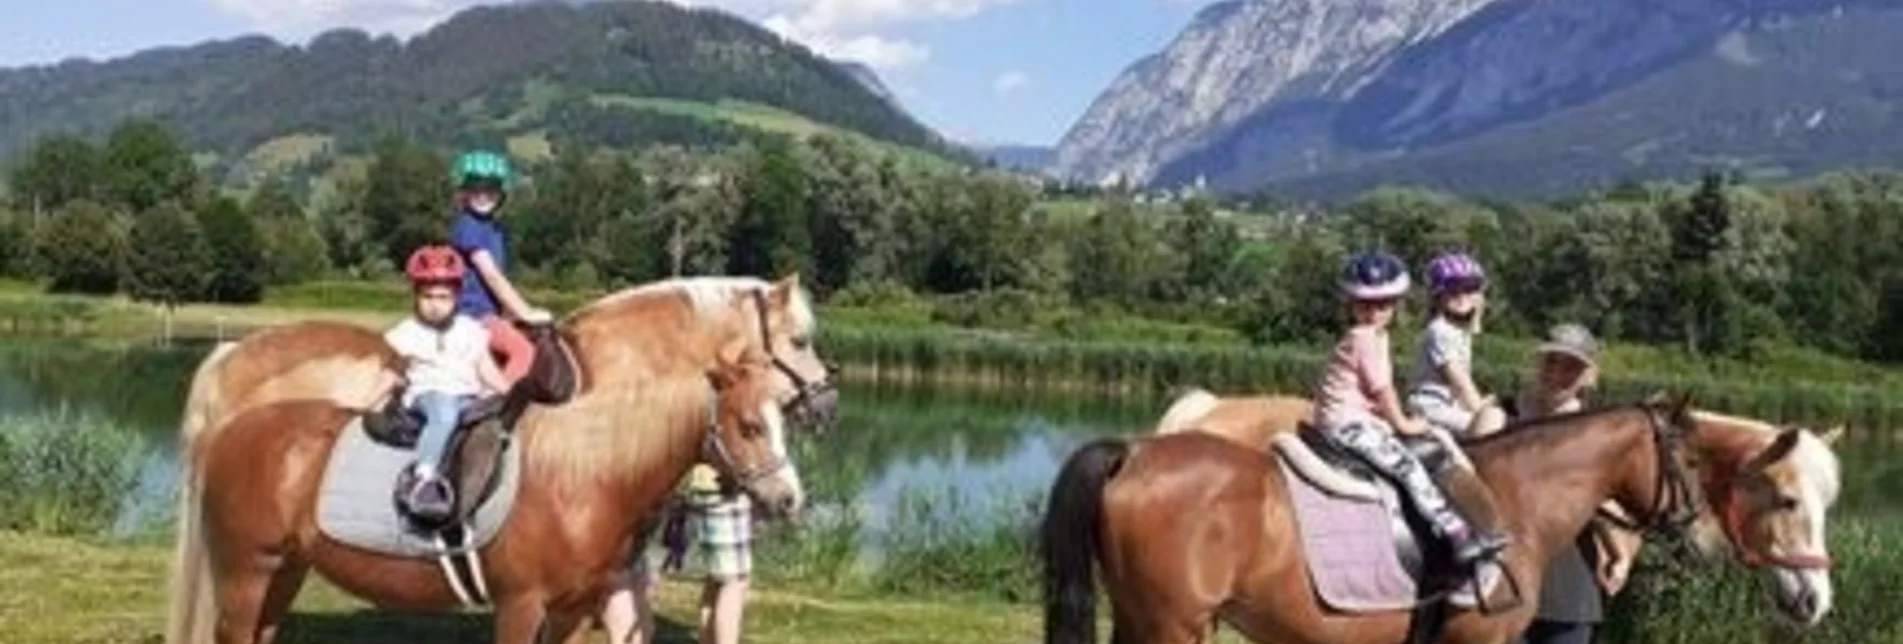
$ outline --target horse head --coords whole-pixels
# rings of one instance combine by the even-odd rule
[[[1712,463],[1704,477],[1705,494],[1712,499],[1701,549],[1707,552],[1722,551],[1711,543],[1727,544],[1745,566],[1766,571],[1773,580],[1774,600],[1782,615],[1806,627],[1820,622],[1832,604],[1831,562],[1825,538],[1826,514],[1835,502],[1840,488],[1839,463],[1830,446],[1843,433],[1840,427],[1820,435],[1801,427],[1779,427],[1711,414],[1699,414],[1699,420],[1711,433],[1730,427],[1750,440],[1713,441],[1707,450]]]
[[[766,289],[751,291],[747,297],[756,313],[755,326],[761,347],[772,368],[777,400],[783,412],[800,425],[821,431],[836,422],[838,401],[837,379],[838,367],[821,357],[816,348],[816,318],[809,296],[800,283],[798,274],[792,274],[774,283]]]
[[[702,442],[701,457],[751,497],[769,516],[791,517],[801,509],[804,496],[799,476],[788,455],[783,404],[775,395],[774,381],[781,376],[770,357],[755,347],[738,343],[723,352],[718,364],[708,370],[707,377],[713,391],[707,434]]]

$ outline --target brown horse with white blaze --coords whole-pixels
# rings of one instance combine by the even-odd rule
[[[1831,564],[1824,536],[1829,511],[1841,488],[1839,461],[1831,447],[1845,432],[1840,425],[1820,434],[1803,427],[1785,426],[1704,410],[1692,410],[1687,420],[1696,427],[1686,442],[1698,462],[1699,479],[1707,500],[1693,531],[1700,554],[1732,552],[1737,563],[1762,571],[1771,578],[1780,615],[1802,625],[1814,625],[1830,611],[1832,595]],[[1178,395],[1165,412],[1152,432],[1159,435],[1190,431],[1210,433],[1250,449],[1269,450],[1273,436],[1295,432],[1310,415],[1311,404],[1307,398],[1285,395],[1219,396],[1199,388]],[[1643,544],[1642,535],[1614,516],[1602,515],[1593,521],[1600,539],[1602,576],[1622,580]]]
[[[798,512],[804,493],[786,455],[787,421],[829,421],[836,409],[835,369],[820,359],[811,342],[817,320],[795,277],[773,284],[750,278],[692,278],[651,284],[612,295],[585,308],[563,325],[583,386],[564,404],[527,408],[514,429],[521,464],[518,487],[508,519],[480,552],[487,566],[483,576],[496,613],[495,642],[577,641],[617,576],[625,572],[639,528],[664,501],[679,477],[695,462],[709,462],[736,480],[769,511]],[[394,360],[375,331],[316,323],[263,332],[209,356],[195,375],[184,425],[184,473],[169,643],[207,642],[270,642],[309,570],[379,607],[429,610],[458,606],[458,597],[433,559],[393,556],[352,547],[332,539],[315,525],[315,499],[334,442],[370,399],[370,388],[336,385],[337,380],[374,381]]]
[[[1310,578],[1290,496],[1290,477],[1267,454],[1210,434],[1192,431],[1127,440],[1104,439],[1083,447],[1066,461],[1053,487],[1041,534],[1045,571],[1045,642],[1052,644],[1095,643],[1095,572],[1099,564],[1113,613],[1113,642],[1159,644],[1206,642],[1219,619],[1257,642],[1343,644],[1400,642],[1408,638],[1413,623],[1409,611],[1342,612],[1323,605]],[[1602,501],[1612,498],[1648,524],[1667,530],[1683,525],[1697,509],[1696,486],[1684,478],[1687,468],[1677,447],[1686,431],[1685,400],[1672,404],[1655,402],[1537,420],[1469,446],[1469,456],[1479,474],[1495,491],[1498,514],[1512,541],[1502,560],[1526,597],[1537,597],[1548,553],[1569,545]],[[1491,617],[1471,610],[1452,610],[1441,641],[1501,643],[1516,637],[1533,618],[1533,601]]]

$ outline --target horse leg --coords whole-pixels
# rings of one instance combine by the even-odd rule
[[[542,644],[583,644],[591,615],[585,614],[574,614],[559,613],[545,616],[538,641]]]
[[[494,620],[494,644],[537,644],[547,618],[546,610],[539,598],[534,596],[516,598],[497,608]]]
[[[216,589],[219,613],[216,629],[216,644],[257,644],[262,615],[268,590],[275,571],[246,566],[236,570],[227,569],[217,580]]]
[[[261,644],[270,644],[275,641],[283,619],[287,616],[305,580],[309,567],[305,563],[288,561],[271,577],[259,617],[257,641]]]

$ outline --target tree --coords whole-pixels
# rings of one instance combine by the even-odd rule
[[[58,135],[39,140],[12,171],[10,184],[14,199],[21,209],[35,213],[54,210],[74,200],[95,198],[101,173],[101,154],[90,142],[76,136]]]
[[[31,231],[27,224],[26,217],[0,207],[0,276],[14,276],[26,274],[30,249]]]
[[[285,285],[298,284],[322,277],[330,267],[328,246],[316,227],[305,218],[256,221],[264,251],[264,282],[269,285]]]
[[[448,166],[443,159],[413,141],[402,139],[387,139],[378,146],[370,169],[362,203],[368,240],[379,240],[382,257],[392,266],[400,266],[415,248],[432,243],[439,243],[448,237],[445,215],[451,196]]]
[[[1211,203],[1207,199],[1195,198],[1184,202],[1177,214],[1170,219],[1167,235],[1175,255],[1181,259],[1183,268],[1181,278],[1183,285],[1180,290],[1186,294],[1204,296],[1229,295],[1234,293],[1235,275],[1229,268],[1241,246],[1241,239],[1233,223],[1217,218]]]
[[[113,293],[118,287],[121,264],[126,248],[126,235],[122,224],[103,206],[87,200],[76,200],[66,204],[36,230],[35,244],[39,267],[51,281],[50,288],[53,292],[71,292],[97,294]]]
[[[209,272],[203,294],[210,301],[234,303],[253,303],[261,301],[264,281],[267,271],[259,233],[252,220],[233,199],[221,197],[212,201],[199,218],[208,255]]]
[[[1156,291],[1171,275],[1162,265],[1164,257],[1155,228],[1141,220],[1128,201],[1119,199],[1111,203],[1092,217],[1081,233],[1070,240],[1071,296],[1081,302],[1103,300],[1132,306],[1155,296]]]
[[[259,223],[283,219],[306,219],[304,209],[298,203],[291,191],[289,184],[281,177],[275,175],[265,179],[251,196],[245,207],[246,212],[251,220]]]
[[[126,252],[121,281],[129,295],[136,299],[158,303],[169,309],[202,296],[209,281],[212,266],[210,250],[200,228],[189,212],[177,203],[168,202],[136,219],[128,236],[134,241]]]
[[[154,120],[130,120],[121,124],[109,136],[103,156],[103,167],[106,192],[114,202],[136,213],[142,213],[167,200],[188,204],[195,202],[198,174],[190,156],[167,129]]]
[[[765,139],[754,152],[741,186],[744,201],[739,218],[729,230],[728,272],[735,274],[771,277],[792,272],[812,273],[810,263],[812,243],[807,227],[805,184],[803,173],[787,140],[781,136]]]

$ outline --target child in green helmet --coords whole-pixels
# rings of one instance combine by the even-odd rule
[[[459,310],[483,323],[491,338],[491,350],[503,355],[502,368],[504,378],[512,385],[526,375],[533,361],[535,348],[529,338],[508,321],[512,318],[532,324],[545,324],[552,318],[548,312],[529,304],[506,274],[510,262],[504,232],[496,219],[513,179],[509,164],[504,157],[486,150],[465,153],[456,161],[454,175],[457,185],[457,214],[451,229],[451,244],[465,259],[470,268],[463,282],[459,298]]]

